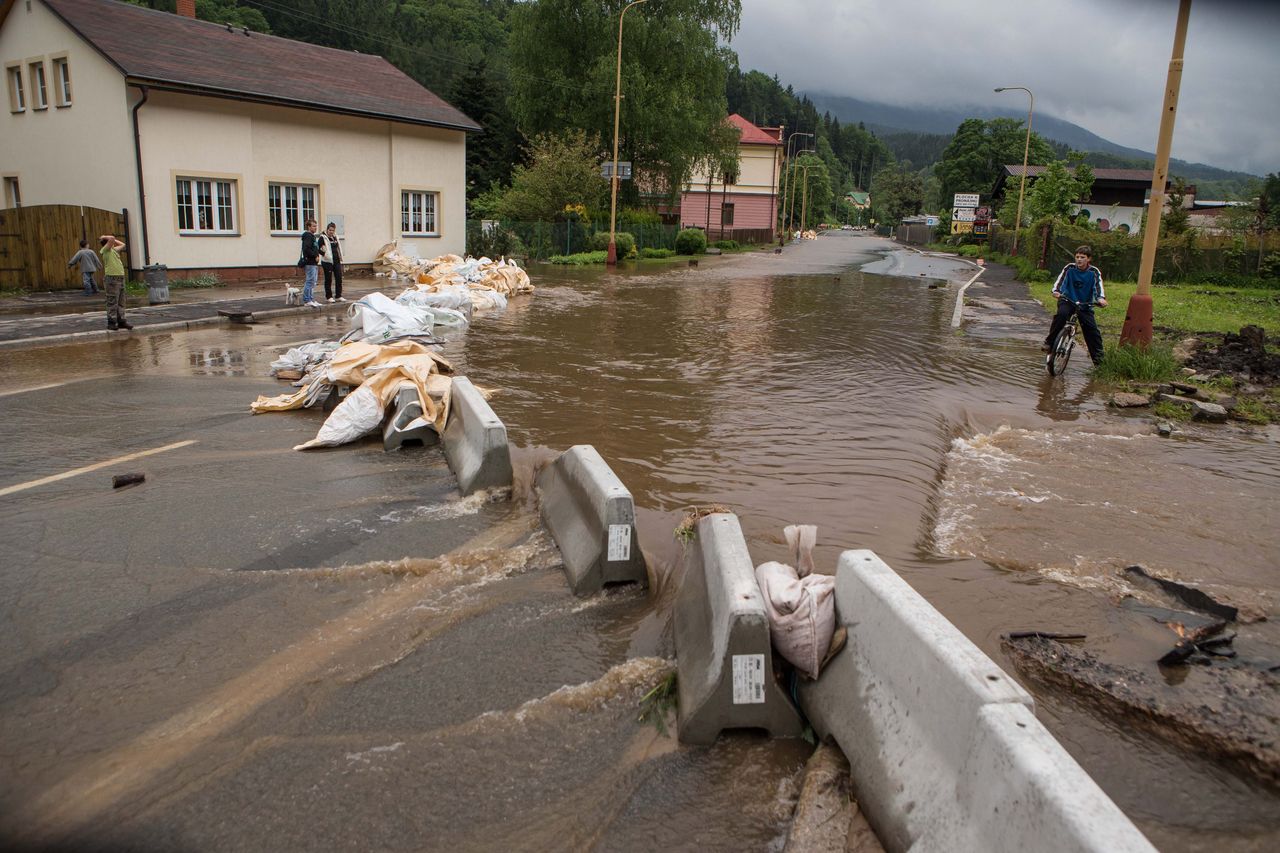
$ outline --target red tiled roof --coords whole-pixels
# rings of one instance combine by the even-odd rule
[[[259,33],[228,32],[226,26],[108,0],[42,0],[54,13],[98,51],[131,82],[188,92],[471,131],[481,129],[479,125],[379,56],[327,48]]]
[[[740,130],[741,142],[745,144],[781,145],[780,141],[745,119],[740,115],[735,113],[728,117],[728,121]]]
[[[1139,182],[1149,185],[1153,179],[1154,172],[1150,169],[1121,169],[1093,168],[1093,173],[1095,180]],[[1009,176],[1022,176],[1022,164],[1004,165],[1005,174]],[[1028,164],[1026,173],[1028,177],[1037,177],[1043,173],[1047,167]]]

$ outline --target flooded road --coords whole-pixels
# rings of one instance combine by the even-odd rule
[[[20,839],[81,838],[145,849],[255,849],[263,844],[296,849],[780,849],[808,746],[733,735],[709,749],[684,748],[637,719],[638,700],[671,669],[670,608],[681,566],[673,530],[688,508],[722,502],[738,513],[755,561],[786,558],[780,529],[791,522],[819,525],[818,570],[832,571],[841,549],[872,548],[1011,674],[998,637],[1011,630],[1079,631],[1107,659],[1147,666],[1171,645],[1170,629],[1117,602],[1133,590],[1115,571],[1133,563],[1211,587],[1221,597],[1274,614],[1280,549],[1280,443],[1275,432],[1190,427],[1170,440],[1153,436],[1148,420],[1109,415],[1087,391],[1083,369],[1049,381],[1034,345],[1018,338],[979,339],[950,328],[956,290],[901,264],[888,276],[858,271],[888,244],[864,235],[835,234],[797,247],[705,263],[609,273],[541,267],[531,271],[538,290],[447,343],[445,355],[493,397],[516,450],[516,500],[459,499],[436,452],[382,453],[380,442],[307,455],[289,449],[318,428],[320,412],[248,417],[247,402],[280,387],[263,375],[282,344],[342,332],[337,316],[0,355],[7,391],[78,381],[0,398],[0,411],[20,436],[0,458],[0,489],[120,454],[191,440],[197,444],[150,456],[148,484],[116,495],[75,478],[0,498],[7,568],[0,575],[0,829]],[[1276,794],[1029,681],[1045,724],[1161,850],[1271,850],[1280,840]],[[572,598],[525,487],[534,465],[577,443],[593,443],[633,493],[654,588]],[[1241,627],[1241,651],[1280,663],[1268,621]]]

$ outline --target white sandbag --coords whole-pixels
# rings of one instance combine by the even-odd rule
[[[430,335],[434,321],[433,315],[425,309],[399,303],[379,292],[373,292],[352,303],[350,310],[352,333],[344,336],[344,340],[358,340],[376,344],[407,335]]]
[[[309,343],[301,346],[288,349],[286,353],[271,363],[270,368],[273,376],[281,370],[296,370],[304,373],[309,366],[325,361],[339,346],[336,341],[322,341]]]
[[[463,285],[439,285],[436,290],[414,289],[406,290],[397,297],[396,301],[402,304],[421,307],[446,308],[461,311],[471,306],[472,301],[469,288]]]
[[[484,288],[471,288],[471,296],[473,304],[477,309],[506,309],[508,302],[506,296],[495,290]]]
[[[812,549],[816,543],[816,527],[811,525],[785,527],[784,535],[793,552],[795,562],[803,568],[804,577],[792,566],[775,562],[762,563],[755,571],[769,620],[772,643],[776,650],[802,673],[812,679],[817,679],[822,662],[828,651],[835,628],[834,594],[835,578],[830,575],[813,574]]]
[[[384,408],[376,394],[368,388],[361,386],[349,394],[332,412],[313,439],[294,447],[295,451],[339,445],[354,441],[377,430],[381,424],[384,416]]]

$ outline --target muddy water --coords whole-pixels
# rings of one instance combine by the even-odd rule
[[[478,382],[499,388],[495,403],[516,442],[537,456],[578,443],[594,443],[632,490],[640,509],[642,543],[661,576],[680,562],[670,533],[689,506],[726,503],[738,512],[756,561],[784,557],[780,528],[795,521],[820,525],[819,564],[832,571],[839,551],[856,546],[874,549],[1010,672],[998,635],[1020,629],[1081,631],[1106,658],[1147,667],[1171,644],[1170,629],[1120,604],[1124,595],[1146,596],[1116,575],[1133,562],[1205,586],[1262,614],[1274,612],[1279,574],[1280,446],[1275,432],[1188,428],[1171,440],[1155,437],[1149,420],[1111,416],[1090,395],[1081,369],[1049,381],[1035,347],[1024,341],[977,341],[949,328],[956,287],[930,288],[928,278],[859,273],[875,244],[864,237],[826,236],[785,261],[766,254],[728,259],[713,268],[606,274],[538,268],[536,298],[515,301],[506,313],[482,319],[450,352]],[[1161,848],[1252,849],[1274,843],[1280,808],[1273,794],[1073,703],[1071,698],[1030,683],[1044,718],[1074,754]],[[1241,639],[1255,659],[1280,661],[1280,648],[1264,622]],[[674,583],[660,582],[654,607],[664,612]]]
[[[723,502],[738,512],[756,561],[785,557],[781,526],[803,521],[820,525],[819,567],[830,572],[841,549],[872,547],[1011,673],[998,636],[1016,628],[1083,632],[1106,659],[1148,668],[1172,641],[1169,629],[1121,600],[1149,595],[1114,574],[1131,562],[1209,586],[1221,596],[1272,614],[1276,595],[1278,435],[1219,426],[1156,439],[1147,420],[1110,415],[1095,402],[1076,364],[1062,381],[1045,379],[1032,342],[951,330],[955,291],[895,260],[888,276],[857,271],[882,243],[838,234],[788,251],[635,272],[533,270],[539,292],[486,316],[446,348],[461,370],[488,388],[516,446],[517,477],[571,444],[593,443],[636,494],[642,542],[658,581],[650,592],[623,589],[580,600],[567,594],[556,556],[519,484],[516,501],[460,500],[435,450],[383,454],[378,441],[315,455],[288,450],[319,427],[321,412],[248,418],[247,401],[280,388],[262,377],[281,344],[341,335],[346,321],[334,315],[0,356],[0,371],[15,390],[73,377],[76,384],[0,399],[16,438],[0,465],[7,483],[97,461],[103,450],[84,438],[108,422],[123,451],[197,437],[196,447],[149,463],[147,486],[113,497],[69,482],[1,505],[9,564],[0,575],[0,829],[78,828],[98,843],[149,849],[261,849],[265,831],[280,848],[439,849],[776,849],[782,845],[807,749],[803,743],[733,735],[710,749],[685,749],[636,720],[638,701],[670,667],[670,608],[681,566],[672,531],[688,507]],[[1028,680],[1042,720],[1162,850],[1274,850],[1280,813],[1274,793]],[[1241,653],[1280,661],[1268,622],[1241,628]],[[109,534],[76,525],[124,507],[133,521]]]

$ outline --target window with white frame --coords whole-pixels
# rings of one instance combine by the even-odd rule
[[[268,184],[268,214],[269,230],[274,234],[297,234],[301,232],[307,220],[317,218],[318,185],[290,184],[272,182]]]
[[[4,191],[6,207],[19,208],[22,206],[19,179],[17,176],[4,176]]]
[[[30,74],[32,93],[33,109],[38,110],[47,109],[49,104],[44,63],[42,60],[30,64]]]
[[[20,65],[6,67],[6,75],[11,112],[23,112],[26,108],[25,96],[23,84],[22,69]]]
[[[236,181],[193,177],[178,177],[175,182],[178,231],[183,234],[236,234],[235,214],[236,206],[235,199]]]
[[[68,59],[64,57],[53,60],[55,93],[57,106],[62,107],[70,106],[72,102],[72,93]]]
[[[439,234],[437,216],[439,194],[435,192],[408,190],[402,190],[402,234],[408,236],[435,236]]]

